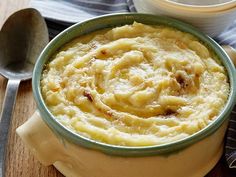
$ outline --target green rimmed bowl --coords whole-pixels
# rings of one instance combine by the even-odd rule
[[[236,98],[236,76],[235,69],[232,62],[222,48],[213,40],[209,37],[203,34],[193,27],[187,24],[170,18],[146,14],[132,13],[127,14],[121,14],[107,15],[91,19],[74,25],[62,32],[48,44],[41,54],[35,66],[32,83],[34,96],[36,101],[39,112],[43,120],[50,128],[53,133],[52,135],[63,142],[56,145],[60,147],[58,153],[54,159],[49,161],[60,162],[55,165],[62,173],[68,176],[72,174],[84,177],[95,176],[100,173],[100,177],[120,176],[125,177],[138,177],[144,173],[148,176],[153,176],[150,174],[158,174],[164,177],[173,176],[188,176],[203,175],[207,173],[219,159],[221,155],[223,146],[223,138],[225,133],[230,112],[235,104]],[[170,26],[193,35],[197,37],[215,52],[225,67],[228,73],[231,91],[226,106],[218,117],[210,124],[205,128],[198,132],[184,139],[170,143],[162,145],[142,147],[125,147],[106,144],[89,139],[71,131],[56,120],[47,107],[41,94],[40,84],[41,76],[45,63],[47,63],[51,56],[57,52],[61,47],[75,38],[101,29],[114,27],[132,23],[135,21],[150,25],[163,25]],[[101,161],[108,165],[105,167],[101,166]],[[116,167],[112,167],[108,164],[116,164]],[[149,163],[146,167],[141,166],[145,163]],[[81,162],[85,168],[81,169]],[[25,142],[28,140],[22,136]],[[113,169],[112,171],[107,169],[107,167]],[[65,165],[69,163],[72,167]],[[177,163],[180,159],[182,163]],[[92,170],[92,165],[96,169]],[[49,152],[50,147],[46,148]],[[54,141],[51,141],[52,147]],[[74,159],[72,160],[64,160],[66,159]],[[171,170],[167,169],[171,166]],[[86,174],[84,171],[86,168]]]

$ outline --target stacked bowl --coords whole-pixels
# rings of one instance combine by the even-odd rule
[[[236,0],[213,0],[199,1],[189,0],[191,1],[183,0],[144,0],[146,1],[138,0],[133,0],[135,6],[138,12],[153,13],[153,14],[164,15],[179,19],[189,23],[199,28],[203,32],[207,34],[212,37],[219,35],[223,30],[230,26],[236,18]]]

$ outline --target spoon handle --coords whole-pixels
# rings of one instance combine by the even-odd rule
[[[5,175],[5,162],[7,153],[6,148],[7,148],[8,136],[9,129],[11,121],[11,119],[14,107],[18,89],[20,82],[20,80],[8,80],[6,91],[3,103],[2,110],[0,117],[0,177],[4,177]]]

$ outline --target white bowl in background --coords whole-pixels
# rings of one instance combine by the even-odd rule
[[[204,6],[185,5],[171,1],[155,0],[133,0],[134,5],[138,12],[146,13],[150,13],[154,14],[163,15],[182,20],[195,26],[199,28],[203,32],[207,34],[212,37],[219,35],[222,31],[231,25],[236,18],[236,1],[231,1],[227,3],[224,3],[220,5]],[[221,6],[220,8],[223,9],[224,6],[229,7],[229,5],[235,5],[230,7],[225,10],[218,10],[213,11],[213,7],[218,8]],[[209,11],[206,10],[209,8]],[[195,10],[191,9],[195,8]]]
[[[227,10],[231,9],[236,7],[236,0],[197,0],[152,0],[154,1],[160,5],[163,5],[168,6],[174,8],[184,9],[185,11],[189,11],[206,12],[213,12]]]

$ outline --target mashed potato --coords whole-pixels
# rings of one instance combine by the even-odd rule
[[[227,100],[229,92],[228,78],[224,68],[217,59],[214,53],[196,38],[191,35],[166,26],[150,26],[134,22],[132,25],[127,25],[86,35],[78,38],[68,44],[57,53],[46,66],[43,73],[41,83],[42,95],[49,109],[58,120],[73,131],[88,138],[110,144],[125,146],[145,146],[165,144],[187,137],[201,130],[213,121],[221,111]]]

